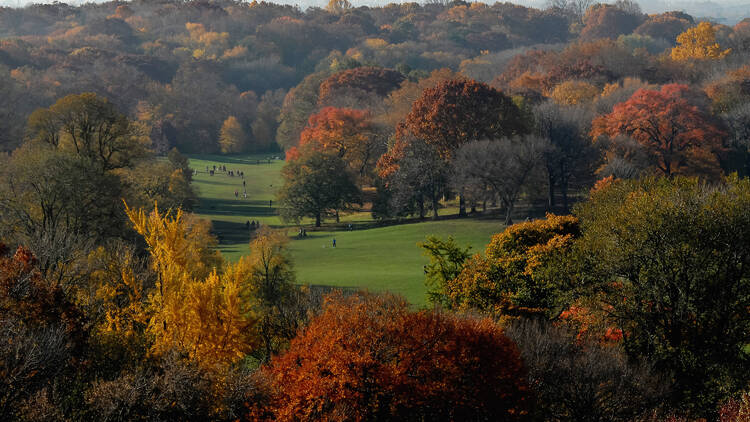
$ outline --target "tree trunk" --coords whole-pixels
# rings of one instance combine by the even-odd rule
[[[340,223],[340,219],[339,210],[336,210],[336,223]]]
[[[433,213],[433,220],[437,220],[438,218],[438,209],[439,203],[437,197],[433,197],[432,199]]]
[[[548,170],[548,210],[553,212],[556,205],[555,202],[555,187],[554,178],[550,173]]]
[[[319,213],[317,213],[315,219],[316,217],[315,226],[316,227],[321,227],[321,214]]]
[[[419,219],[422,220],[425,218],[425,212],[424,201],[423,197],[420,196],[418,200]]]
[[[561,189],[562,190],[563,204],[563,209],[565,213],[569,213],[568,193],[567,182],[566,180],[564,184],[563,182]]]
[[[463,194],[459,194],[459,216],[462,217],[466,216],[466,207],[465,198]]]
[[[506,211],[505,224],[507,226],[509,226],[513,224],[511,215],[513,211],[514,205],[513,203],[509,203],[506,207]]]

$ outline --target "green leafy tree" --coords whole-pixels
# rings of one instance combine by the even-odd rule
[[[471,258],[470,250],[470,246],[463,248],[456,244],[455,240],[451,236],[446,240],[441,239],[434,236],[428,236],[425,242],[418,244],[423,250],[423,254],[429,257],[430,263],[424,267],[425,275],[425,284],[428,288],[427,296],[429,301],[434,304],[441,304],[445,305],[449,303],[444,291],[446,283],[454,279],[460,274],[467,259]]]
[[[716,186],[709,186],[693,178],[678,177],[614,182],[595,190],[590,201],[579,206],[575,212],[581,219],[583,234],[573,252],[580,265],[573,283],[587,287],[585,295],[602,297],[602,311],[623,333],[623,344],[630,357],[647,357],[657,371],[671,377],[672,403],[699,416],[710,417],[719,402],[748,385],[750,360],[746,349],[750,337],[750,181],[733,177]]]
[[[349,172],[346,163],[337,157],[313,151],[303,154],[300,158],[291,161],[283,168],[282,173],[285,182],[278,195],[278,200],[281,204],[281,217],[288,221],[298,221],[304,217],[314,218],[316,227],[320,227],[323,217],[328,213],[332,213],[338,216],[338,212],[345,209],[352,204],[360,203],[361,196],[353,177]]]

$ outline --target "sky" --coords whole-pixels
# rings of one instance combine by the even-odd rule
[[[645,13],[657,13],[670,10],[680,10],[688,13],[695,17],[702,17],[713,18],[722,23],[733,24],[745,17],[750,17],[750,0],[640,0],[639,2]],[[273,2],[298,5],[302,8],[313,6],[324,7],[329,0],[269,0]],[[16,7],[20,7],[30,3],[50,3],[54,0],[0,0],[0,5]],[[350,0],[356,6],[363,5],[374,6],[397,2],[399,0]],[[544,7],[548,0],[508,0],[515,3],[533,7]],[[91,2],[93,0],[68,0],[63,2],[74,5]],[[485,0],[486,3],[494,3],[494,0]],[[612,2],[615,0],[605,0],[602,2]]]

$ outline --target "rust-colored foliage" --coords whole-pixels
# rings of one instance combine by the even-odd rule
[[[85,340],[83,316],[75,305],[66,298],[61,286],[52,283],[45,279],[39,271],[37,259],[29,249],[20,246],[12,256],[4,245],[0,242],[0,319],[13,318],[23,322],[26,326],[37,328],[62,324],[70,338],[81,346]]]
[[[653,160],[656,168],[666,176],[677,174],[693,174],[716,175],[720,169],[717,155],[722,151],[721,139],[724,133],[712,119],[691,100],[691,92],[688,86],[677,84],[664,85],[660,91],[640,89],[627,101],[616,105],[612,113],[599,117],[593,121],[592,136],[607,135],[611,137],[626,135],[636,140]]]
[[[365,294],[342,298],[339,294],[328,298],[323,313],[312,321],[292,342],[289,351],[275,359],[268,371],[276,389],[275,418],[281,420],[498,420],[509,421],[524,420],[527,416],[529,396],[525,370],[516,347],[492,320],[467,318],[436,312],[412,312],[404,301],[391,296],[377,296]]]
[[[330,99],[342,91],[346,92],[354,90],[374,94],[380,97],[385,97],[388,93],[397,88],[404,79],[404,76],[399,72],[395,70],[376,67],[356,67],[358,68],[344,70],[333,75],[328,78],[320,85],[319,94],[319,104],[324,104]]]
[[[466,142],[486,138],[493,139],[521,134],[526,131],[526,124],[519,109],[509,97],[485,84],[471,80],[451,80],[443,82],[432,88],[425,89],[421,97],[414,102],[411,111],[397,129],[397,137],[402,140],[409,135],[419,138],[436,148],[443,157],[450,158],[455,150]]]
[[[548,276],[545,265],[557,254],[569,248],[575,238],[580,235],[579,220],[572,216],[559,216],[548,214],[546,218],[509,226],[504,232],[495,235],[487,246],[484,256],[477,254],[467,261],[461,274],[453,280],[447,281],[445,293],[451,302],[451,307],[462,310],[476,309],[497,317],[544,314],[552,309],[555,301],[553,288],[548,282]]]

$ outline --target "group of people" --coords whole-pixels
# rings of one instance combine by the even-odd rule
[[[217,170],[225,173],[231,177],[236,177],[234,176],[240,177],[244,179],[244,171],[234,170],[227,170],[226,165],[222,165],[218,166],[214,164],[212,169],[208,166],[206,166],[206,171],[211,177],[215,174]],[[244,186],[244,180],[243,183]]]
[[[255,230],[259,228],[261,224],[259,220],[257,223],[254,219],[253,221],[247,221],[246,224],[246,228],[249,230]]]

